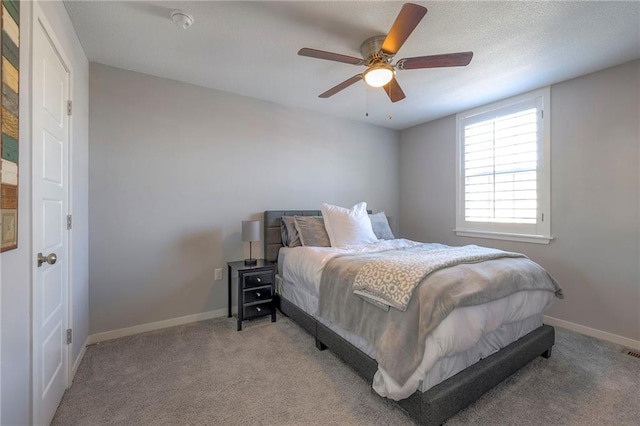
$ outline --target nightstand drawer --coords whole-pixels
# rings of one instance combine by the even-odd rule
[[[272,287],[269,283],[269,285],[264,287],[253,288],[249,290],[245,290],[244,295],[244,303],[247,304],[259,301],[270,300],[273,296],[272,291]]]
[[[243,286],[245,289],[253,287],[269,285],[273,283],[272,275],[273,275],[271,271],[265,271],[267,272],[248,273],[243,275]]]
[[[269,302],[264,304],[243,307],[244,312],[243,319],[249,319],[266,315],[273,313],[273,307]]]
[[[232,286],[233,278],[237,277],[237,331],[242,330],[242,324],[244,320],[253,319],[271,315],[271,322],[276,322],[275,289],[275,281],[276,263],[259,259],[253,264],[247,265],[245,261],[240,261],[228,262],[228,317],[232,317]]]

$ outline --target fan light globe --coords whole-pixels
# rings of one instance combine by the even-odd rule
[[[363,77],[365,81],[369,86],[376,87],[381,87],[385,85],[391,81],[394,75],[394,70],[390,65],[386,64],[378,64],[371,67],[365,72]]]

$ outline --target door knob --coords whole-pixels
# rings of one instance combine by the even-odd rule
[[[38,263],[38,267],[42,266],[42,264],[46,262],[47,263],[51,265],[55,264],[57,260],[57,256],[55,253],[51,253],[45,257],[42,253],[38,253],[38,260],[37,258]]]

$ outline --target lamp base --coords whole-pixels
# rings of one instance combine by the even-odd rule
[[[245,266],[256,266],[257,264],[257,259],[249,258],[250,259],[245,259],[244,262]]]

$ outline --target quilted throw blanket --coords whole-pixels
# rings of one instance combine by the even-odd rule
[[[522,254],[472,245],[453,247],[441,245],[426,244],[418,246],[390,252],[383,258],[374,259],[363,265],[356,276],[353,285],[354,293],[386,311],[389,306],[405,312],[416,287],[425,277],[435,271],[464,263],[475,263],[505,257],[526,257]]]
[[[559,298],[563,298],[562,290],[554,279],[539,265],[523,256],[513,258],[501,257],[474,263],[462,263],[446,268],[442,267],[428,274],[414,286],[405,311],[393,308],[386,311],[375,306],[353,292],[353,287],[357,276],[366,265],[384,258],[403,258],[404,254],[393,254],[395,250],[375,253],[339,255],[331,259],[323,269],[319,291],[318,315],[322,321],[328,324],[338,324],[342,328],[361,337],[374,346],[376,361],[401,387],[419,365],[423,357],[426,337],[456,308],[483,304],[503,298],[520,291],[545,291],[553,293]],[[422,250],[446,251],[449,247],[439,244],[425,244]],[[410,253],[413,249],[398,249]],[[421,272],[414,272],[419,275],[428,269],[423,268]]]

